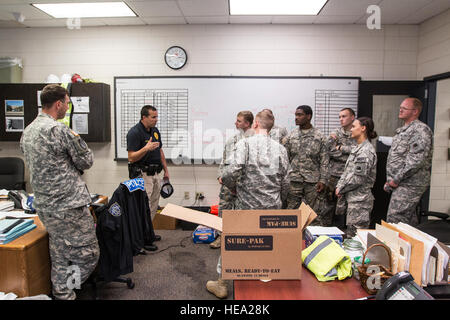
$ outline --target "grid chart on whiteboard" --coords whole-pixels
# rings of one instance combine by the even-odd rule
[[[342,108],[350,108],[354,110],[357,115],[358,95],[358,90],[315,90],[315,105],[314,126],[318,128],[321,132],[327,136],[335,129],[341,126],[339,120],[339,113]]]
[[[180,147],[184,147],[188,145],[186,139],[181,139],[177,141],[178,134],[173,134],[180,132],[179,135],[185,135],[188,130],[188,89],[123,89],[121,92],[121,147],[126,149],[127,145],[126,140],[126,136],[130,128],[140,121],[140,110],[145,105],[152,105],[158,110],[158,121],[156,126],[160,132],[164,147],[170,148],[175,146]]]

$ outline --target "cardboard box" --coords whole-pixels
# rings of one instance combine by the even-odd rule
[[[305,227],[315,219],[316,215],[310,207],[302,203],[301,207],[296,210],[223,210],[223,219],[213,215],[185,208],[170,204],[165,207],[161,214],[170,216],[211,227],[222,232],[222,243],[221,247],[222,263],[222,278],[238,280],[247,279],[301,279],[302,262],[301,258],[302,242],[302,233]]]
[[[152,221],[154,230],[174,230],[177,228],[178,220],[172,217],[167,216],[157,213]]]

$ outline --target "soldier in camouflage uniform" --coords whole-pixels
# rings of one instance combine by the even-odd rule
[[[281,144],[283,140],[288,134],[288,132],[286,128],[284,127],[280,127],[274,124],[270,131],[269,132],[269,137],[273,139]],[[270,110],[272,109],[263,109],[262,112],[266,112],[270,113],[271,116],[274,117],[273,112]]]
[[[354,146],[356,146],[356,141],[351,138],[351,130],[352,124],[355,118],[355,112],[350,108],[343,108],[339,114],[339,119],[341,126],[333,131],[328,139],[328,150],[330,159],[329,172],[329,178],[327,188],[327,214],[335,217],[339,227],[345,219],[345,214],[347,207],[345,200],[345,197],[337,198],[335,195],[336,186],[343,172],[347,160]]]
[[[79,135],[70,130],[67,126],[56,120],[64,117],[70,101],[67,90],[57,85],[47,85],[41,93],[42,113],[25,129],[21,138],[20,145],[30,172],[31,185],[33,190],[35,199],[33,205],[36,209],[40,219],[46,228],[49,235],[49,248],[52,265],[51,278],[53,296],[58,299],[75,299],[76,295],[73,290],[86,280],[95,268],[99,257],[99,249],[95,231],[93,218],[87,206],[91,201],[90,194],[86,185],[81,178],[82,171],[91,167],[93,163],[93,153]]]
[[[433,147],[433,134],[430,128],[418,119],[422,109],[422,105],[421,101],[415,98],[407,98],[400,104],[399,118],[405,121],[404,126],[397,129],[388,155],[387,164],[387,179],[384,188],[386,192],[392,192],[387,215],[387,222],[392,223],[403,222],[412,225],[418,225],[418,218],[416,214],[416,208],[423,194],[430,185],[430,170],[432,161]]]
[[[351,131],[352,133],[352,138],[356,140],[357,146],[353,148],[348,158],[342,175],[337,184],[335,194],[339,197],[345,197],[347,202],[347,218],[346,223],[347,225],[346,234],[348,238],[354,237],[357,229],[368,229],[370,224],[370,214],[372,210],[374,198],[371,190],[375,182],[376,176],[376,167],[377,159],[376,152],[370,140],[377,136],[372,119],[365,117],[361,117],[354,121]]]
[[[235,156],[236,149],[236,145],[240,140],[253,134],[253,130],[251,128],[253,121],[253,114],[249,111],[242,111],[238,113],[235,124],[236,128],[240,131],[235,135],[227,140],[224,148],[222,160],[219,166],[218,176],[218,180],[221,185],[219,196],[219,210],[218,215],[222,217],[222,210],[233,210],[236,198],[236,194],[234,193],[222,183],[222,177],[224,169],[232,162]],[[220,234],[209,246],[214,249],[220,248],[221,240]]]
[[[281,209],[282,203],[288,192],[289,186],[289,173],[290,169],[289,162],[286,150],[279,143],[268,137],[267,133],[273,125],[273,116],[267,113],[261,112],[256,115],[253,127],[255,134],[249,138],[241,139],[236,146],[236,156],[230,165],[225,168],[222,175],[222,182],[231,190],[236,190],[237,197],[234,209],[241,210],[268,209]],[[208,281],[206,286],[208,291],[220,298],[225,298],[227,295],[227,286],[225,281],[220,278],[216,281]],[[218,271],[220,275],[221,261],[219,257]]]
[[[309,205],[318,214],[317,218],[313,221],[312,225],[330,226],[332,217],[330,214],[326,215],[326,200],[325,187],[328,181],[328,174],[329,158],[326,139],[322,133],[311,125],[312,109],[308,106],[304,105],[297,108],[295,122],[299,127],[295,129],[283,140],[283,144],[286,148],[292,169],[290,176],[290,191],[288,195],[287,204],[287,209],[295,209],[299,207],[302,201]]]

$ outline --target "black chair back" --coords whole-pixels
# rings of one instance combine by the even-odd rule
[[[21,158],[13,157],[2,157],[0,160],[0,189],[15,190],[25,190],[25,180],[24,176],[25,168],[24,162]]]

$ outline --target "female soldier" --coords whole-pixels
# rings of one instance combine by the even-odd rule
[[[370,220],[370,213],[373,207],[373,202],[374,198],[371,192],[373,186],[376,178],[376,165],[377,159],[376,152],[370,141],[378,136],[374,129],[374,125],[373,120],[367,117],[362,117],[354,120],[351,128],[352,138],[356,140],[357,144],[352,150],[345,166],[344,171],[336,187],[335,193],[339,197],[345,196],[348,204],[347,213],[347,228],[346,233],[347,237],[353,237],[356,233],[356,229],[365,229],[369,228]]]

